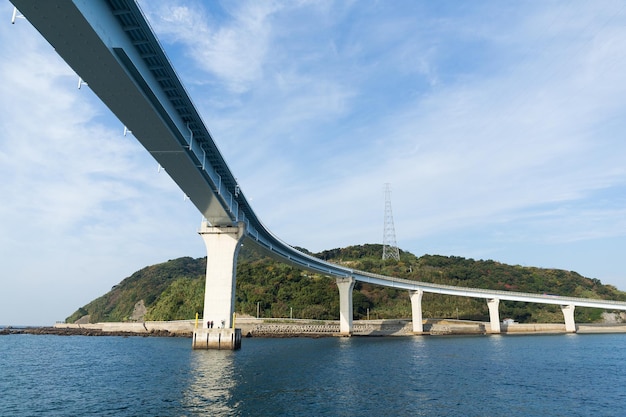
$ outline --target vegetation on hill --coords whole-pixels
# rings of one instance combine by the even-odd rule
[[[206,266],[206,259],[195,259],[189,257],[185,257],[146,267],[136,272],[111,289],[111,291],[80,308],[65,320],[71,323],[89,314],[89,322],[112,322],[129,320],[133,313],[136,304],[142,300],[149,311],[159,308],[159,300],[171,298],[180,286],[179,281],[190,282],[199,280],[205,276]],[[202,310],[203,298],[201,295],[199,303],[193,298],[185,299],[183,304],[190,305],[191,317],[185,311],[183,316],[170,314],[168,319],[176,319],[180,317],[188,318],[195,316],[195,311]],[[176,301],[170,310],[184,310]],[[159,316],[152,315],[155,319],[160,320]]]
[[[426,282],[490,289],[554,294],[590,298],[626,300],[626,294],[609,285],[603,285],[599,280],[584,277],[572,271],[505,265],[491,260],[480,260],[432,255],[417,256],[401,250],[400,261],[381,260],[382,245],[367,244],[324,251],[314,255],[322,259],[365,271]],[[170,320],[195,318],[195,312],[202,313],[205,278],[206,258],[193,259],[185,257],[144,268],[125,279],[106,294],[83,307],[67,318],[67,322],[73,322],[88,314],[90,322],[131,320],[137,303],[142,301],[147,310],[143,320]],[[265,317],[286,317],[316,319],[337,319],[339,312],[339,295],[334,279],[301,270],[260,255],[244,246],[239,255],[237,271],[236,310],[238,314]],[[411,318],[411,307],[407,291],[357,282],[353,296],[354,318]],[[454,318],[478,320],[488,320],[488,309],[485,300],[425,293],[422,301],[424,318]],[[563,317],[559,306],[504,301],[500,302],[500,315],[521,322],[563,322]],[[600,319],[602,311],[596,309],[576,308],[576,322],[592,322]]]

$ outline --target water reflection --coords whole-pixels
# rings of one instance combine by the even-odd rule
[[[196,350],[191,356],[189,389],[183,393],[183,404],[186,409],[195,414],[222,416],[234,415],[238,404],[233,398],[233,391],[236,385],[235,367],[233,363],[236,352],[220,350]]]

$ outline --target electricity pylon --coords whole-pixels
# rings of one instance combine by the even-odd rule
[[[400,260],[399,251],[396,241],[395,229],[394,225],[391,202],[391,188],[389,183],[385,183],[385,209],[384,222],[383,245],[383,251],[382,258],[383,260],[390,259]]]

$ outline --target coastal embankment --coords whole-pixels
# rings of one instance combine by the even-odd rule
[[[51,327],[9,328],[0,330],[0,334],[14,334],[18,333],[39,334],[102,336],[147,336],[170,337],[191,337],[196,324],[195,320],[171,321],[121,322],[105,323],[79,324],[57,323]],[[339,321],[288,319],[271,319],[237,318],[236,327],[241,328],[243,336],[250,337],[330,337],[339,335]],[[448,319],[427,319],[423,321],[424,335],[474,335],[489,334],[490,323]],[[355,320],[353,324],[353,336],[406,336],[413,335],[411,320]],[[560,323],[501,323],[501,334],[530,334],[565,333],[565,325]],[[614,324],[577,324],[577,333],[626,333],[626,323]]]

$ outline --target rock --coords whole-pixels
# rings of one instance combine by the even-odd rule
[[[130,319],[133,321],[143,321],[145,315],[147,311],[147,309],[145,305],[143,298],[142,300],[140,300],[134,305],[134,309],[132,314],[131,315]]]

